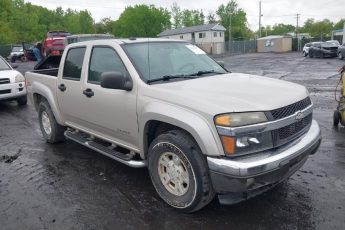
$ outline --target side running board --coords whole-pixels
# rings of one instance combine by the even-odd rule
[[[64,134],[66,138],[67,138],[87,147],[98,152],[115,160],[128,166],[135,168],[139,168],[146,167],[146,161],[141,160],[141,161],[136,160],[132,160],[133,156],[116,151],[114,148],[110,148],[96,141],[92,140],[88,134],[81,132],[74,132],[70,130],[66,130]]]

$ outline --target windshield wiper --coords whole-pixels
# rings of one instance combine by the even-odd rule
[[[212,73],[219,74],[225,74],[222,72],[218,72],[214,70],[201,70],[203,71],[199,71],[195,73],[189,74],[189,76],[199,76]]]
[[[168,81],[172,79],[191,79],[196,78],[191,76],[193,75],[164,75],[164,76],[159,78],[147,80],[147,82],[148,84],[153,82],[164,81]]]

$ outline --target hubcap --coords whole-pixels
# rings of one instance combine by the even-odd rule
[[[42,119],[41,117],[42,123],[43,128],[47,135],[50,135],[51,133],[51,125],[49,117],[46,111],[43,111],[42,114]]]
[[[177,196],[181,196],[185,194],[188,190],[190,182],[189,179],[189,174],[187,168],[184,163],[179,157],[176,153],[166,152],[161,155],[158,162],[158,173],[161,181],[165,188],[171,193]]]

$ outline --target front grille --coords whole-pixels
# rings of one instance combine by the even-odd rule
[[[289,125],[281,128],[277,130],[279,143],[280,142],[289,139],[293,138],[299,134],[303,133],[304,130],[308,127],[309,127],[312,121],[312,113],[301,119],[301,120]]]
[[[8,78],[2,78],[4,79],[0,79],[0,84],[9,84],[10,83],[10,79]]]
[[[290,105],[277,109],[271,111],[271,114],[273,118],[273,120],[276,120],[284,118],[289,116],[297,112],[306,108],[311,105],[311,101],[309,97],[306,98],[300,101]]]
[[[7,94],[11,93],[11,90],[9,89],[7,90],[0,90],[0,95],[3,94]]]

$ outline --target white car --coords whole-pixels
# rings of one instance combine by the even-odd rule
[[[309,52],[309,49],[311,45],[311,43],[306,43],[303,48],[303,52],[302,50],[304,57],[308,56]]]
[[[4,100],[8,101],[12,100],[16,100],[17,101],[19,105],[26,105],[27,103],[27,93],[25,83],[25,79],[23,75],[19,72],[13,69],[13,68],[4,58],[0,56],[0,101]]]

